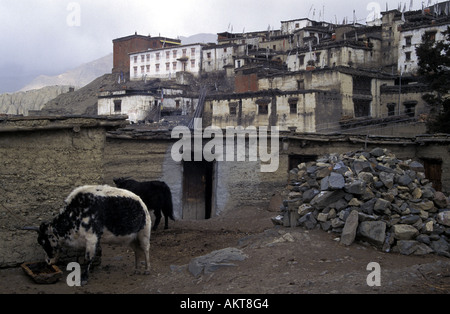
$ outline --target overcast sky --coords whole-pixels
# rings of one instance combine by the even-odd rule
[[[234,32],[266,30],[269,25],[275,29],[280,29],[280,21],[306,17],[310,19],[341,22],[346,17],[352,22],[354,9],[358,21],[363,24],[374,8],[385,12],[387,2],[389,10],[396,9],[401,1],[395,0],[384,1],[346,0],[337,1],[325,0],[157,0],[81,0],[76,1],[62,0],[0,0],[0,93],[16,91],[39,74],[52,75],[59,74],[77,66],[104,56],[112,52],[112,39],[137,33],[145,35],[174,37],[193,35],[199,33],[216,33],[226,31],[232,26]],[[421,8],[421,1],[413,0],[413,9]],[[412,0],[404,0],[408,9]]]

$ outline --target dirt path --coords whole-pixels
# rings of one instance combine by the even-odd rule
[[[149,276],[133,274],[134,253],[126,248],[105,246],[103,250],[102,265],[93,270],[88,285],[83,287],[68,287],[65,279],[68,273],[58,283],[51,285],[37,285],[18,268],[0,270],[0,293],[115,293],[188,294],[201,293],[264,294],[353,293],[450,293],[450,259],[433,255],[423,257],[413,256],[404,256],[392,253],[382,253],[367,245],[355,243],[349,247],[343,247],[334,240],[336,236],[319,230],[309,231],[299,228],[288,228],[274,227],[269,219],[277,214],[256,208],[243,208],[229,215],[204,221],[183,221],[171,222],[169,230],[160,230],[152,234],[151,245],[151,272]],[[194,277],[184,266],[193,258],[227,247],[235,247],[241,249],[248,257],[243,261],[233,262],[236,266],[222,268],[215,272]],[[377,262],[381,268],[381,287],[369,287],[366,280],[371,271],[365,270],[370,262]]]

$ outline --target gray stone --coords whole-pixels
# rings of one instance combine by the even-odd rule
[[[410,225],[402,224],[397,224],[393,226],[393,231],[395,239],[402,240],[410,240],[416,237],[419,233],[419,231],[414,227]]]
[[[334,191],[323,191],[318,194],[314,198],[310,203],[311,205],[320,210],[323,209],[333,203],[344,197],[345,193],[343,190],[338,190]]]
[[[384,213],[386,213],[386,209],[387,210],[390,208],[391,202],[388,201],[380,198],[381,199],[377,199],[376,203],[374,205],[374,211]]]
[[[300,205],[298,209],[298,214],[301,216],[303,216],[310,212],[311,212],[315,209],[309,204],[305,203],[305,204]]]
[[[432,241],[431,245],[430,245],[433,250],[439,255],[444,255],[442,256],[450,257],[449,246],[449,244],[442,238],[440,238],[440,239],[436,241]]]
[[[316,177],[317,179],[321,179],[326,177],[330,175],[331,171],[331,169],[327,167],[320,167],[316,172]]]
[[[333,172],[328,176],[326,177],[321,180],[321,189],[322,191],[329,190],[338,190],[343,189],[345,185],[345,180],[344,178],[341,174]]]
[[[438,223],[446,226],[450,226],[450,210],[445,211],[441,212],[436,215],[436,219]]]
[[[410,163],[409,166],[410,169],[418,172],[424,172],[425,170],[423,164],[420,163],[416,161],[414,161]]]
[[[302,226],[309,230],[311,230],[315,228],[317,224],[317,221],[312,213],[308,213],[302,217],[298,220],[300,226]]]
[[[309,203],[316,195],[320,193],[320,191],[316,189],[309,189],[303,193],[303,202],[305,203]]]
[[[410,203],[410,208],[413,209],[417,210],[420,212],[422,210],[431,212],[435,212],[436,211],[433,201],[422,201],[417,203],[411,202]]]
[[[434,201],[435,206],[441,209],[448,207],[449,203],[447,198],[442,192],[438,191],[434,194],[433,202]]]
[[[372,172],[373,170],[371,167],[370,162],[366,161],[359,160],[355,160],[353,164],[353,168],[357,175],[361,172]]]
[[[396,248],[400,254],[407,255],[412,255],[410,254],[419,255],[423,255],[428,254],[433,252],[433,250],[425,244],[417,241],[411,240],[398,240]]]
[[[411,177],[409,175],[405,174],[405,175],[400,176],[397,181],[399,185],[404,186],[408,186],[412,181]]]
[[[360,223],[358,228],[357,235],[363,239],[367,241],[380,247],[384,244],[386,234],[386,223],[382,221],[365,221]]]
[[[374,206],[377,200],[373,198],[372,199],[362,204],[360,207],[363,212],[369,215],[371,215],[373,214]]]
[[[365,193],[366,188],[366,184],[364,181],[360,180],[356,180],[349,184],[346,184],[345,186],[345,190],[348,194],[349,193],[357,195],[361,195]]]
[[[188,266],[188,270],[196,277],[200,275],[203,271],[206,274],[212,273],[220,268],[224,267],[237,266],[229,262],[236,261],[243,261],[248,257],[242,251],[236,248],[226,248],[220,250],[214,251],[208,254],[203,256],[197,257],[191,260]]]
[[[341,238],[340,243],[344,245],[349,246],[353,243],[355,239],[358,226],[358,211],[354,210],[348,216],[341,234]]]
[[[420,216],[416,215],[407,215],[409,216],[405,216],[401,217],[400,223],[402,224],[406,224],[411,225],[415,223],[420,220]]]
[[[379,177],[382,183],[389,189],[393,187],[394,183],[394,179],[395,175],[394,173],[390,173],[383,171],[384,172],[380,172]]]
[[[371,155],[375,157],[380,157],[384,155],[385,154],[384,149],[377,147],[379,148],[375,148],[371,151],[370,152]]]
[[[340,228],[344,226],[345,224],[346,223],[339,218],[335,218],[331,220],[331,226],[334,228]]]

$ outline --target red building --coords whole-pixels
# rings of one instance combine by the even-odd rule
[[[118,73],[122,72],[129,77],[130,61],[129,54],[150,49],[156,49],[166,47],[170,47],[177,46],[181,45],[181,40],[177,39],[173,39],[164,37],[155,37],[139,35],[136,32],[134,35],[118,38],[113,40],[113,66],[112,73]]]

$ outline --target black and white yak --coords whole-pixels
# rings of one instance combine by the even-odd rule
[[[152,230],[156,230],[160,222],[162,216],[161,212],[165,215],[165,224],[164,229],[168,229],[168,218],[175,221],[173,214],[172,196],[171,191],[167,184],[165,182],[157,181],[140,182],[126,178],[114,178],[113,180],[117,187],[128,190],[138,195],[144,202],[146,204],[149,211],[154,210],[155,218],[155,222]]]
[[[74,190],[65,200],[65,206],[51,223],[44,222],[38,227],[25,227],[26,230],[34,230],[38,232],[38,242],[43,248],[46,254],[46,263],[51,264],[56,263],[59,251],[64,245],[76,248],[85,248],[85,255],[86,265],[82,272],[81,277],[82,285],[87,283],[89,270],[101,241],[106,243],[130,245],[135,253],[136,272],[138,272],[139,257],[143,252],[145,259],[145,274],[149,274],[150,264],[149,258],[151,223],[151,219],[145,204],[139,197],[130,191],[104,185],[100,186],[83,186]]]

